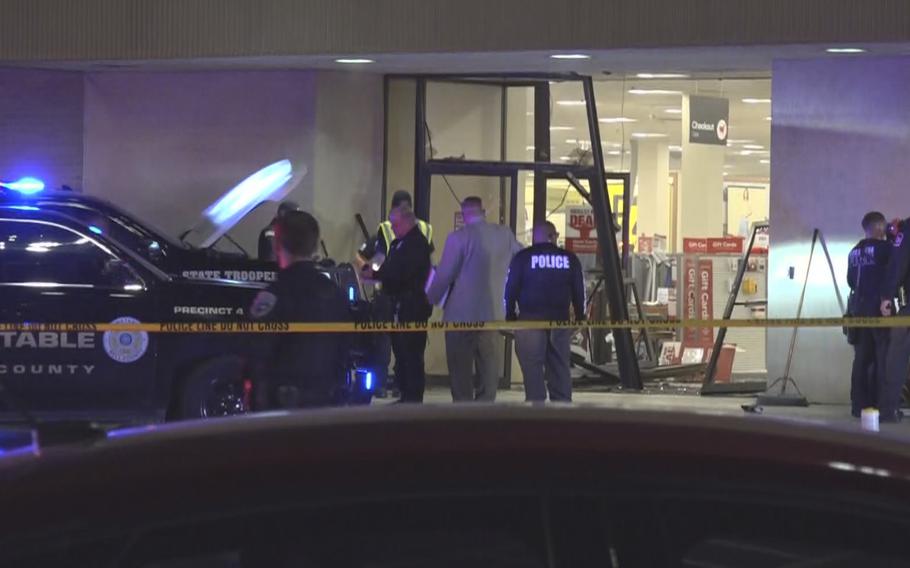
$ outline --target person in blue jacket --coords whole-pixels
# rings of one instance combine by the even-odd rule
[[[518,252],[510,264],[504,295],[506,319],[510,321],[521,320],[529,321],[542,320],[569,321],[573,311],[575,322],[585,320],[585,291],[582,267],[576,255],[557,246],[558,233],[553,223],[545,222],[533,228],[533,245]],[[516,352],[523,373],[527,402],[545,402],[548,391],[551,402],[572,402],[572,388],[570,370],[570,348],[573,329],[517,330],[515,334]]]

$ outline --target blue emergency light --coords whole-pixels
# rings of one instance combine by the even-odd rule
[[[98,235],[102,235],[103,231],[99,227],[92,225],[91,225],[87,227],[91,232]]]
[[[355,301],[356,297],[356,291],[354,286],[349,286],[348,289],[348,294],[349,300],[352,304]]]
[[[365,376],[364,383],[365,390],[369,391],[372,390],[373,384],[373,373],[369,371],[367,371]]]
[[[34,177],[24,177],[14,182],[0,182],[0,187],[2,187],[19,193],[25,195],[31,195],[42,191],[46,188],[44,182]]]

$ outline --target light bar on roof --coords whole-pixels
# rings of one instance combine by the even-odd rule
[[[34,177],[24,177],[14,182],[0,182],[0,186],[10,190],[18,192],[25,195],[30,195],[44,190],[45,186],[44,182]]]

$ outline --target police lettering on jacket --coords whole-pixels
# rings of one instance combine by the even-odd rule
[[[540,243],[524,249],[516,254],[511,263],[505,289],[504,300],[507,319],[513,320],[519,317],[523,319],[564,320],[569,318],[571,305],[576,319],[584,319],[585,309],[584,280],[580,262],[574,254],[549,243]]]
[[[562,254],[540,254],[531,256],[531,269],[552,269],[569,270],[570,266],[569,256]]]
[[[851,251],[848,258],[848,272],[847,276],[848,284],[856,299],[851,307],[851,315],[868,317],[879,315],[879,306],[892,247],[887,241],[872,239],[862,239]]]

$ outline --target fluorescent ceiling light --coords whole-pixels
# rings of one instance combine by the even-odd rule
[[[609,155],[614,156],[618,156],[622,154],[622,152],[618,150],[613,150],[615,151],[610,151],[606,153]]]
[[[761,162],[759,163],[764,164],[770,164],[770,160],[768,159],[763,159],[759,161]]]
[[[565,126],[550,126],[550,130],[553,131],[567,131],[574,130],[574,128],[573,127]]]
[[[771,116],[767,116],[766,118],[765,116],[765,121],[772,121],[772,117]]]
[[[336,63],[343,64],[368,64],[375,63],[375,60],[370,59],[366,58],[340,58],[335,60]]]
[[[754,143],[754,140],[748,139],[728,139],[728,143],[731,144],[749,144]]]
[[[675,90],[653,89],[641,89],[633,88],[628,91],[629,94],[638,95],[681,95],[684,94],[680,91]]]
[[[564,141],[568,144],[574,144],[578,143],[578,140],[574,139],[567,139]]]
[[[729,175],[729,172],[723,172],[723,176],[725,177]]]
[[[634,138],[664,138],[668,135],[661,133],[639,132],[637,133],[633,133],[630,135]]]
[[[866,49],[854,47],[833,47],[831,48],[827,48],[826,51],[827,53],[836,54],[852,54],[865,53]]]
[[[763,150],[764,146],[756,144],[747,144],[743,145],[744,150],[745,149],[752,150]]]
[[[531,145],[530,146],[526,146],[526,150],[529,151],[533,151],[535,150],[535,146]]]
[[[760,150],[744,150],[737,153],[742,156],[759,155],[764,155],[769,154],[769,152]]]
[[[610,124],[617,123],[632,123],[637,122],[637,119],[630,118],[626,117],[611,117],[607,118],[600,118],[598,122]]]
[[[585,106],[587,101],[581,100],[563,100],[561,101],[556,101],[556,104],[562,106]]]
[[[669,145],[669,150],[672,152],[682,152],[682,146],[676,145],[671,145],[670,147]]]
[[[568,161],[572,160],[572,158],[568,156],[561,156],[559,159],[563,161]]]
[[[678,114],[682,114],[682,109],[676,108],[669,108],[665,109],[665,112],[669,114],[674,114],[674,115]]]
[[[577,53],[566,53],[564,54],[554,54],[549,57],[553,59],[564,60],[584,60],[592,58],[590,55]]]
[[[676,73],[639,73],[635,76],[638,78],[645,79],[672,79],[687,78],[690,76],[686,74]]]
[[[743,98],[741,102],[748,104],[769,104],[773,101],[769,98]]]

